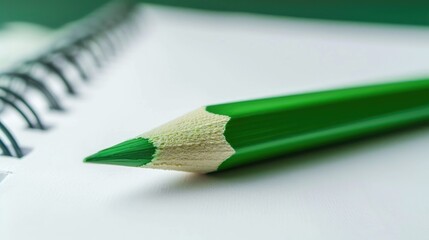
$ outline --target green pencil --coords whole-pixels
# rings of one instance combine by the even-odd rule
[[[429,122],[429,79],[399,82],[285,96],[214,105],[203,107],[144,134],[99,152],[85,159],[85,162],[186,171],[204,173],[227,169],[286,154],[393,130],[415,124]]]

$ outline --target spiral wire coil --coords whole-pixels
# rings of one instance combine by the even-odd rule
[[[61,111],[65,110],[60,101],[47,82],[35,75],[33,69],[37,66],[56,78],[67,94],[73,96],[78,94],[74,84],[65,72],[65,68],[73,68],[81,81],[86,82],[90,81],[91,77],[86,67],[88,63],[82,64],[81,59],[85,55],[94,69],[101,69],[110,58],[115,56],[138,30],[137,7],[133,2],[112,2],[69,28],[64,37],[55,42],[35,58],[28,59],[8,70],[0,73],[0,111],[9,108],[17,113],[25,122],[29,129],[46,130],[46,126],[40,115],[25,97],[27,90],[38,91],[46,101],[51,111]],[[10,130],[0,121],[0,148],[4,156],[23,157],[23,150]]]

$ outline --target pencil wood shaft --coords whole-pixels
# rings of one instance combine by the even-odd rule
[[[408,81],[334,90],[293,95],[214,105],[205,107],[127,142],[100,152],[88,158],[87,161],[114,164],[200,172],[208,172],[223,170],[290,153],[380,133],[423,122],[429,122],[429,79]]]

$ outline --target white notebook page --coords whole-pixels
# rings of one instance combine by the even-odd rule
[[[69,112],[49,117],[53,128],[47,133],[24,130],[22,122],[12,129],[21,137],[21,143],[32,148],[32,152],[21,160],[0,157],[0,170],[13,172],[0,185],[0,238],[5,240],[26,239],[187,239],[339,239],[421,239],[428,235],[429,165],[429,128],[421,128],[353,144],[319,151],[215,175],[198,175],[187,173],[81,163],[85,156],[139,134],[203,105],[245,99],[368,83],[429,74],[429,30],[422,28],[329,22],[246,15],[215,14],[146,6],[142,19],[142,31],[128,48],[86,87],[81,88],[81,98],[68,100]]]

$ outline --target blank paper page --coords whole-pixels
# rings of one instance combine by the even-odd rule
[[[4,172],[0,172],[0,183],[5,179],[8,174],[9,173]]]

